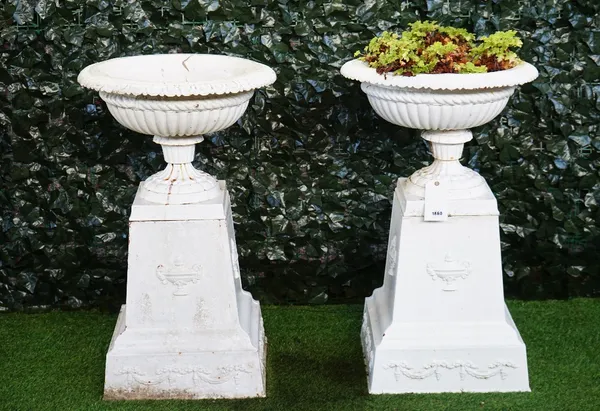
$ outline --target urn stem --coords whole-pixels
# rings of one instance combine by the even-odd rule
[[[439,130],[435,131],[426,131],[422,132],[422,138],[429,142],[432,155],[434,159],[432,164],[413,173],[405,182],[405,188],[408,194],[421,198],[425,198],[425,185],[432,181],[444,182],[448,189],[448,199],[462,199],[477,198],[488,194],[489,189],[484,179],[476,172],[462,165],[459,161],[462,155],[464,143],[470,141],[473,137],[470,130]]]
[[[155,136],[153,141],[161,145],[166,163],[166,168],[151,176],[142,183],[140,195],[146,200],[154,203],[165,204],[191,204],[210,200],[218,196],[220,189],[218,181],[212,176],[202,171],[195,169],[192,164],[194,157],[196,143],[203,141],[203,136],[168,138]]]

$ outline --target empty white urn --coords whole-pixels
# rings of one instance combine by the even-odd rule
[[[255,89],[273,83],[276,78],[274,71],[264,65],[240,58],[217,55],[170,54],[125,57],[94,64],[81,71],[78,81],[84,86],[98,91],[116,120],[129,129],[154,136],[154,141],[162,145],[167,167],[142,182],[133,203],[129,220],[129,234],[126,305],[122,307],[106,358],[104,399],[180,399],[261,397],[266,395],[266,341],[260,306],[242,287],[230,201],[225,183],[192,166],[195,144],[203,140],[202,135],[229,127],[242,116]]]
[[[359,81],[374,110],[387,121],[400,126],[423,130],[422,136],[429,144],[435,162],[408,177],[399,179],[394,195],[384,282],[366,301],[361,333],[370,393],[529,391],[526,348],[504,303],[497,202],[485,180],[476,172],[459,164],[464,144],[472,139],[470,128],[486,124],[501,113],[517,86],[534,80],[539,73],[531,64],[524,63],[505,71],[476,74],[422,74],[412,77],[379,74],[362,61],[354,60],[343,65],[341,72],[345,77]]]
[[[262,64],[241,58],[219,55],[195,54],[159,54],[117,58],[90,65],[79,74],[78,81],[83,86],[98,91],[111,113],[120,124],[134,131],[154,136],[154,141],[162,146],[167,167],[144,181],[140,193],[141,197],[151,202],[163,204],[190,204],[204,201],[217,197],[220,191],[217,180],[213,176],[192,167],[195,144],[203,140],[202,135],[228,128],[242,116],[255,89],[274,83],[276,76],[272,69]]]

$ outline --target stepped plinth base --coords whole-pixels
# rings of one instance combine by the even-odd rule
[[[518,331],[504,303],[497,204],[491,192],[476,199],[453,200],[448,203],[449,217],[444,221],[423,221],[424,199],[406,194],[404,189],[406,181],[402,178],[395,191],[384,282],[366,301],[361,336],[367,369],[369,392],[374,394],[389,393],[494,392],[529,391],[526,350]]]
[[[236,246],[228,194],[222,181],[219,197],[201,203],[181,205],[162,205],[149,202],[137,194],[130,218],[130,238],[128,262],[127,304],[122,308],[106,359],[104,399],[184,399],[265,397],[265,374],[266,344],[260,306],[241,286]]]

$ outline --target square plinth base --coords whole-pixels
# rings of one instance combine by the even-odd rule
[[[526,351],[524,344],[504,302],[502,278],[502,267],[497,204],[491,192],[481,198],[451,201],[448,205],[448,218],[444,221],[424,221],[424,199],[407,196],[404,187],[405,180],[400,179],[394,196],[384,282],[366,301],[361,335],[367,368],[369,393],[507,392],[514,391],[529,391]]]
[[[171,399],[244,398],[265,396],[265,338],[260,305],[242,288],[229,195],[222,181],[221,190],[216,198],[199,203],[180,205],[155,204],[142,199],[139,192],[134,201],[130,218],[127,278],[127,303],[122,309],[107,356],[105,378],[105,399]]]
[[[505,323],[487,324],[491,328],[497,328],[497,335],[506,335],[503,339],[493,342],[484,337],[479,340],[476,336],[469,342],[464,340],[463,332],[468,328],[467,334],[476,335],[478,324],[463,324],[455,330],[454,334],[441,324],[433,324],[413,329],[404,341],[389,339],[384,335],[379,344],[375,345],[378,321],[372,298],[368,298],[366,302],[361,337],[368,378],[368,389],[370,394],[431,393],[456,392],[507,392],[530,391],[528,376],[526,349],[507,309]],[[504,328],[510,328],[512,332],[506,333]],[[432,337],[439,331],[439,337]]]
[[[260,333],[258,350],[191,351],[174,352],[167,346],[161,351],[139,353],[139,350],[115,350],[115,339],[125,331],[125,305],[122,306],[106,359],[106,370],[104,394],[104,400],[178,399],[202,399],[266,397],[265,387],[266,343],[260,311],[256,311],[251,321],[257,325]]]

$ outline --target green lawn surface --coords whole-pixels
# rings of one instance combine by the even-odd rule
[[[368,395],[359,336],[363,308],[357,305],[303,306],[264,306],[263,313],[268,340],[267,398],[246,400],[146,401],[102,401],[105,356],[117,315],[97,312],[54,312],[39,314],[7,313],[0,315],[0,410],[18,411],[23,410],[91,411],[98,410],[422,410],[589,410],[600,411],[600,300],[577,299],[568,301],[509,301],[508,306],[527,346],[531,393]]]

